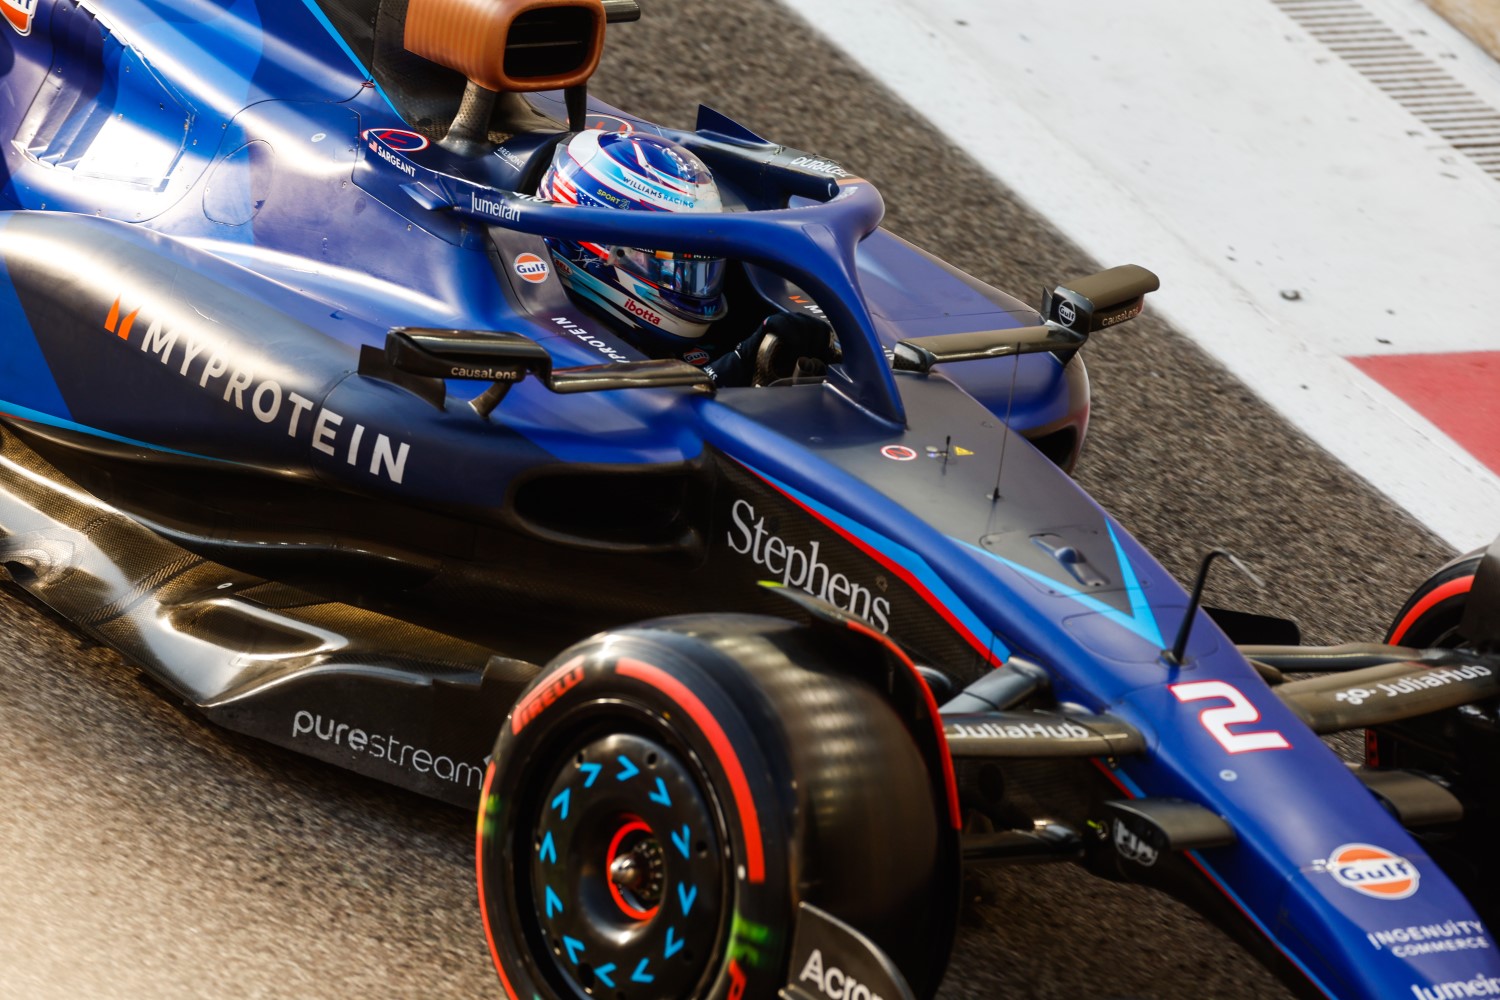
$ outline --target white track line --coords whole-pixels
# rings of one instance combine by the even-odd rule
[[[1500,185],[1271,1],[1077,0],[1055,4],[999,0],[782,0],[962,146],[1053,224],[1103,264],[1140,262],[1161,274],[1164,288],[1148,302],[1310,436],[1460,550],[1486,544],[1500,528],[1500,480],[1404,403],[1342,359],[1344,355],[1500,349]],[[1500,78],[1493,61],[1415,0],[1329,0],[1337,6],[1362,6],[1491,105],[1500,108]]]

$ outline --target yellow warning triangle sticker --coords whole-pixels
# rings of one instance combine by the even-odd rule
[[[965,456],[975,454],[972,450],[967,449],[960,446],[954,446],[954,454],[957,456]]]

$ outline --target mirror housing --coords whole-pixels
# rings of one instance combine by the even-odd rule
[[[1044,294],[1041,312],[1044,325],[903,339],[895,344],[890,356],[893,370],[927,373],[932,365],[1051,351],[1065,364],[1093,332],[1130,320],[1142,311],[1145,294],[1160,288],[1157,275],[1138,265],[1124,265],[1071,281]]]
[[[1043,295],[1041,313],[1045,321],[1084,334],[1097,332],[1134,318],[1142,311],[1145,295],[1160,288],[1160,281],[1154,273],[1137,265],[1121,265],[1098,273],[1070,281]]]
[[[892,366],[897,371],[927,372],[935,364],[975,360],[1049,351],[1076,351],[1087,339],[1085,334],[1050,324],[1049,325],[955,334],[937,335],[900,341],[893,347]]]
[[[469,404],[485,420],[513,386],[530,374],[536,376],[551,391],[559,394],[637,388],[688,387],[710,392],[714,389],[711,374],[686,362],[669,359],[630,361],[554,369],[550,355],[542,345],[521,334],[510,332],[396,327],[388,331],[384,352],[367,346],[361,354],[359,373],[400,385],[443,408],[445,398],[444,379],[489,380],[493,384]]]
[[[515,383],[531,373],[548,382],[552,368],[551,357],[542,346],[524,335],[501,331],[474,331],[397,327],[387,333],[385,353],[392,368],[409,374],[444,379],[471,379]]]

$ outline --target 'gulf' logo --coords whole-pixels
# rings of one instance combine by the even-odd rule
[[[1404,858],[1380,847],[1358,843],[1351,843],[1336,848],[1326,862],[1327,869],[1341,885],[1374,898],[1385,899],[1402,899],[1412,895],[1418,890],[1420,875],[1416,866]]]
[[[546,281],[550,271],[548,264],[544,259],[533,253],[528,252],[518,255],[513,262],[513,268],[516,274],[525,280],[532,283],[540,283]]]
[[[15,31],[24,37],[30,33],[37,0],[0,0],[0,13]]]

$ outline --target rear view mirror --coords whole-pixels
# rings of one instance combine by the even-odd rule
[[[712,374],[686,362],[669,359],[630,361],[556,369],[545,347],[523,334],[503,331],[435,329],[398,327],[388,330],[384,351],[367,345],[361,352],[359,374],[399,384],[441,408],[445,399],[444,381],[451,379],[489,381],[493,384],[469,404],[485,420],[513,386],[531,374],[556,394],[644,388],[685,387],[712,392]]]
[[[527,374],[534,374],[546,381],[551,371],[551,357],[543,347],[524,335],[499,331],[470,331],[397,327],[387,332],[386,357],[393,368],[413,375],[450,379],[469,379],[512,383],[521,381]]]
[[[1093,333],[1132,319],[1142,311],[1144,296],[1160,287],[1159,279],[1154,273],[1137,265],[1123,265],[1068,282],[1045,294],[1040,312],[1046,321],[1085,334]]]
[[[1071,281],[1044,294],[1041,312],[1045,325],[912,338],[895,343],[890,357],[894,370],[925,373],[938,364],[1052,351],[1064,364],[1084,343],[1090,334],[1126,321],[1141,313],[1145,295],[1160,288],[1157,275],[1138,265],[1124,265]]]

